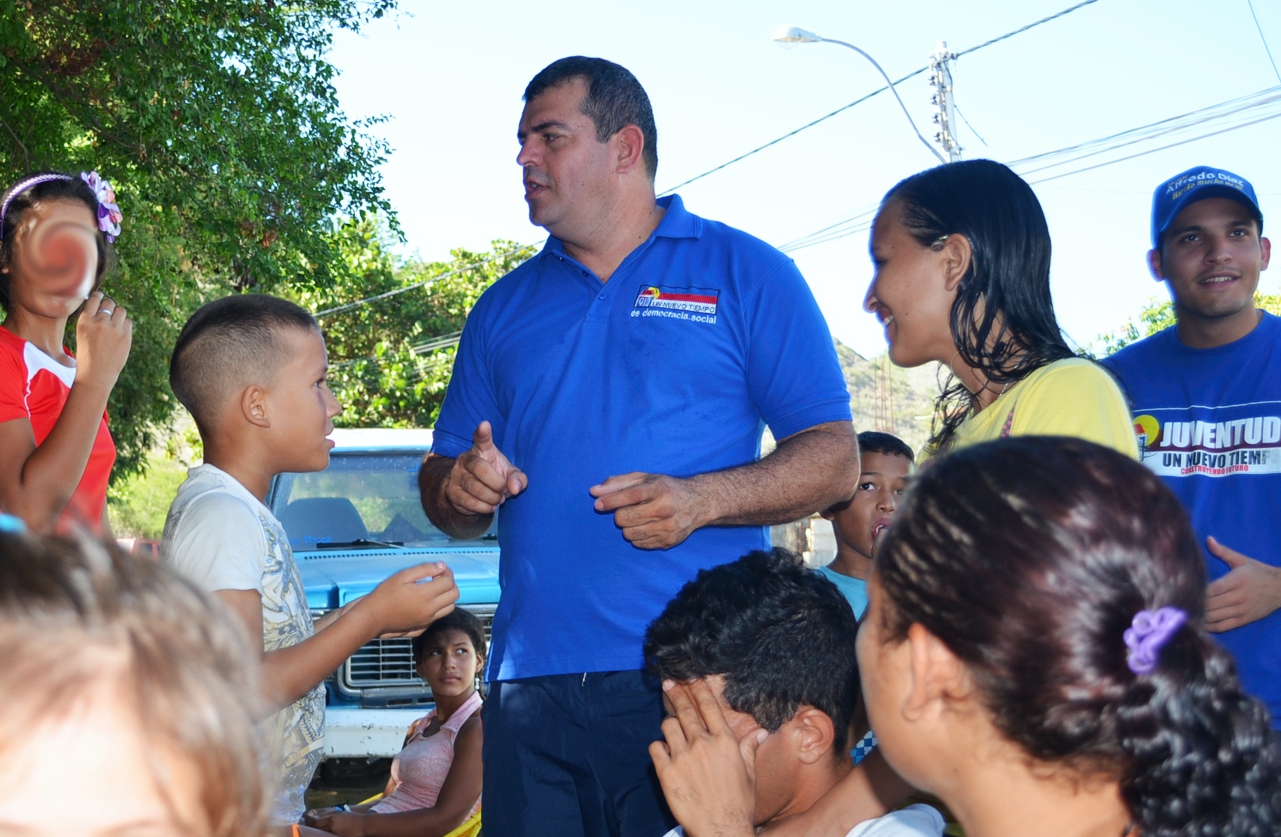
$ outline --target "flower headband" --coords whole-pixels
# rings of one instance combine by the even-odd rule
[[[80,173],[79,178],[85,182],[94,193],[98,204],[96,223],[99,230],[104,233],[108,242],[112,243],[121,231],[122,212],[116,202],[116,195],[109,182],[99,176],[96,171]],[[52,173],[34,176],[18,183],[9,191],[4,201],[0,206],[0,235],[3,235],[3,221],[10,204],[18,195],[39,184],[56,180],[64,180],[73,181],[73,177],[63,174]]]
[[[1188,617],[1186,611],[1176,607],[1166,606],[1153,611],[1141,610],[1134,616],[1131,627],[1124,632],[1123,638],[1128,650],[1127,665],[1135,674],[1144,675],[1149,674],[1156,669],[1160,650],[1186,622]]]

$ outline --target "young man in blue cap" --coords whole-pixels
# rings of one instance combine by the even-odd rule
[[[1128,392],[1144,463],[1158,473],[1182,500],[1208,550],[1207,626],[1233,654],[1246,688],[1269,703],[1275,727],[1281,728],[1281,536],[1275,527],[1281,518],[1281,320],[1254,305],[1260,272],[1268,267],[1271,242],[1262,236],[1263,221],[1252,184],[1233,173],[1200,166],[1182,173],[1159,186],[1154,194],[1150,267],[1155,278],[1169,285],[1177,324],[1126,348],[1106,360]]]

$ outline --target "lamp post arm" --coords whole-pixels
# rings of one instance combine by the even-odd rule
[[[890,91],[898,103],[920,141],[945,165],[948,161],[939,152],[920,132],[901,98],[897,92],[894,83],[885,71],[872,56],[855,45],[839,40],[821,37],[817,38],[821,42],[837,44],[855,51],[867,59],[884,78]]]

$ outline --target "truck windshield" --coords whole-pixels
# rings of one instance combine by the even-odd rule
[[[428,521],[420,506],[417,477],[421,454],[342,453],[334,452],[328,468],[321,472],[281,474],[272,498],[272,510],[285,528],[294,551],[319,550],[344,545],[356,548],[379,548],[385,545],[406,546],[439,544],[450,539]]]

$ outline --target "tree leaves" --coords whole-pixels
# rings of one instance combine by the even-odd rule
[[[348,278],[344,252],[333,233],[335,220],[378,210],[397,233],[377,172],[387,147],[343,115],[332,84],[336,71],[325,59],[335,28],[355,29],[394,8],[394,0],[305,0],[284,4],[254,0],[89,0],[21,3],[0,1],[0,177],[7,183],[33,170],[97,170],[115,185],[126,223],[117,244],[118,266],[108,277],[106,290],[128,308],[135,320],[134,350],[111,400],[112,429],[121,452],[115,477],[137,469],[174,406],[167,385],[167,356],[182,322],[201,302],[235,290],[278,292],[291,287],[326,288]]]
[[[398,263],[387,250],[394,237],[381,218],[370,215],[343,225],[334,237],[343,253],[343,267],[332,286],[296,289],[292,297],[309,310],[321,312],[376,295],[426,283],[422,286],[321,317],[330,361],[329,383],[344,410],[334,423],[347,427],[431,427],[436,418],[451,374],[456,345],[469,311],[487,287],[534,254],[535,248],[498,240],[487,254],[455,249],[449,262],[424,263],[416,260]]]

